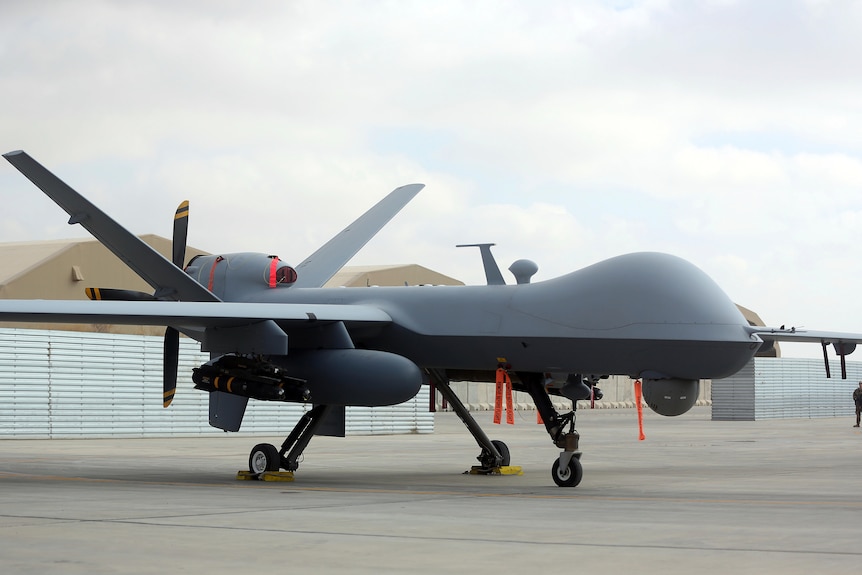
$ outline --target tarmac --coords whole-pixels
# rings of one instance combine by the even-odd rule
[[[305,573],[688,573],[850,573],[862,562],[862,434],[853,424],[852,405],[847,418],[712,422],[709,407],[698,407],[676,419],[645,414],[645,441],[639,441],[635,409],[578,411],[584,479],[578,488],[559,488],[551,480],[550,467],[558,454],[532,412],[517,412],[515,426],[491,425],[489,412],[475,414],[492,438],[504,440],[524,475],[484,476],[466,474],[480,450],[453,413],[437,413],[434,434],[313,439],[293,483],[236,481],[236,472],[246,467],[249,449],[257,442],[280,443],[281,439],[228,435],[211,438],[44,440],[0,439],[0,573],[76,574],[300,572]]]

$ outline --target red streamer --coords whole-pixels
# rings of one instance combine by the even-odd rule
[[[639,440],[641,441],[645,440],[645,436],[643,426],[642,391],[642,382],[639,380],[634,380],[634,390],[636,407],[638,419]]]
[[[501,424],[503,404],[504,399],[503,395],[505,392],[505,402],[507,414],[506,419],[507,424],[514,425],[514,420],[512,390],[511,378],[506,370],[502,368],[498,368],[496,372],[496,389],[494,409],[494,418],[493,422],[496,424]]]

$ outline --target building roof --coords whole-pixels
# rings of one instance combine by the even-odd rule
[[[152,291],[150,287],[109,250],[95,239],[71,239],[64,240],[6,243],[0,243],[0,297],[11,299],[19,298],[66,299],[86,299],[83,287],[115,287],[145,291]],[[143,241],[167,258],[171,257],[171,241],[160,236],[150,234],[139,236]],[[206,252],[190,246],[187,250],[187,259]]]
[[[374,285],[379,286],[422,285],[464,285],[463,282],[416,264],[399,264],[395,265],[373,266],[346,266],[339,271],[323,287],[365,287]]]
[[[86,299],[85,287],[107,287],[152,292],[151,287],[96,239],[78,239],[8,243],[0,243],[0,299]],[[154,335],[164,332],[162,328],[127,326],[71,324],[30,324],[3,322],[4,327],[27,327],[35,329],[56,329]],[[140,236],[143,241],[167,258],[171,257],[171,240],[151,234]],[[193,247],[187,247],[187,258],[206,253]]]
[[[757,313],[743,306],[736,304],[738,308],[750,325],[755,326],[765,326],[764,322]],[[772,342],[772,344],[764,346],[761,350],[756,353],[757,357],[781,357],[780,346],[778,342]]]
[[[0,244],[0,284],[4,284],[24,274],[32,268],[37,267],[57,254],[70,248],[75,242],[71,240],[52,240],[48,241],[41,241]]]

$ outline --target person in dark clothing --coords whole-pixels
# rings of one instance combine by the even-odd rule
[[[862,381],[859,381],[859,387],[853,391],[853,397],[855,405],[856,415],[856,423],[853,427],[860,427],[860,418],[862,418]]]

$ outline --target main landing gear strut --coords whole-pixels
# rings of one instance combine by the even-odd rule
[[[303,415],[297,424],[285,440],[279,450],[272,444],[258,444],[252,449],[249,458],[249,472],[257,477],[266,472],[274,472],[282,469],[292,472],[298,469],[299,465],[298,460],[326,415],[329,407],[328,405],[318,405]]]
[[[449,385],[449,380],[441,370],[428,370],[430,375],[436,387],[440,392],[468,429],[482,450],[477,457],[480,465],[473,468],[479,473],[489,474],[498,468],[510,465],[510,455],[508,447],[504,442],[497,440],[490,440]]]
[[[579,484],[583,476],[583,470],[580,461],[581,453],[578,449],[579,435],[575,429],[575,411],[561,415],[557,413],[543,385],[544,374],[535,373],[517,373],[520,379],[533,399],[549,433],[556,446],[563,451],[552,467],[552,477],[557,485],[563,487],[572,487]],[[468,429],[482,450],[477,458],[480,463],[478,472],[491,473],[496,468],[509,465],[510,461],[509,449],[502,441],[490,440],[451,388],[445,373],[439,370],[430,370],[429,374],[437,388]]]

